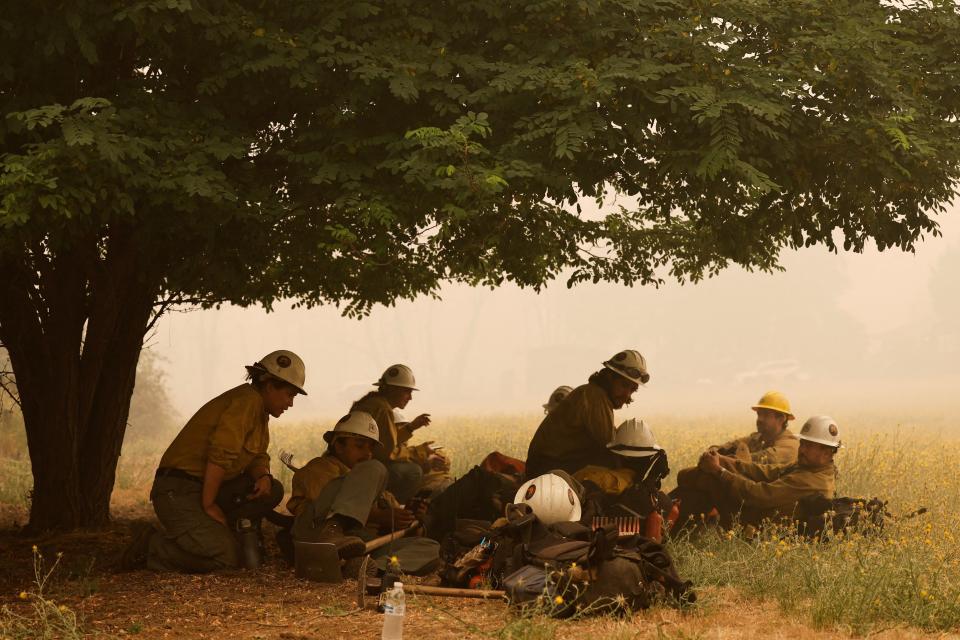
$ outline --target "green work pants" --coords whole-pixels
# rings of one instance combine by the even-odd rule
[[[732,527],[734,522],[738,521],[742,524],[759,524],[765,514],[758,509],[752,508],[730,495],[729,491],[716,477],[701,471],[696,466],[679,471],[677,479],[678,485],[670,494],[672,498],[680,500],[679,516],[674,527],[677,532],[684,527],[694,526],[703,522],[703,516],[715,508],[719,517],[718,524],[723,528],[728,529]]]
[[[239,567],[239,551],[237,539],[232,529],[217,522],[203,510],[201,498],[202,483],[170,476],[156,478],[151,493],[151,500],[158,518],[166,532],[152,536],[150,540],[147,566],[153,570],[201,573]],[[283,499],[283,486],[272,478],[271,494],[256,500],[246,500],[245,496],[252,491],[253,481],[244,474],[222,483],[216,500],[224,511],[228,521],[232,525],[240,518],[247,518],[256,524]]]
[[[394,495],[400,504],[406,504],[420,490],[424,476],[423,471],[419,464],[409,461],[390,461],[386,466],[388,477],[386,488]]]

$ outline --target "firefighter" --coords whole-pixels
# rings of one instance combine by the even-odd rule
[[[828,416],[815,416],[806,421],[799,435],[797,462],[785,464],[762,464],[744,461],[708,450],[701,456],[698,466],[680,471],[677,478],[678,486],[674,496],[680,500],[680,513],[674,529],[690,525],[716,509],[720,526],[729,527],[739,513],[741,524],[758,525],[764,520],[792,515],[800,498],[819,494],[829,499],[834,497],[836,473],[834,458],[841,445],[837,422]]]
[[[794,420],[789,401],[783,394],[777,391],[767,391],[752,408],[756,413],[756,432],[710,448],[723,455],[733,456],[746,461],[768,464],[792,463],[796,461],[799,439],[788,427],[789,421]]]
[[[572,387],[565,385],[561,385],[552,392],[546,403],[542,405],[545,414],[548,414],[559,406],[563,399],[567,397],[573,390]]]
[[[414,521],[415,515],[405,509],[385,491],[388,476],[386,467],[373,456],[382,445],[379,439],[379,427],[371,415],[364,412],[354,411],[340,419],[334,428],[323,435],[328,447],[324,454],[313,459],[294,473],[292,495],[286,507],[296,518],[291,532],[294,540],[333,543],[343,559],[364,553],[363,537],[371,537],[380,529],[403,529]]]
[[[403,504],[414,496],[421,486],[424,474],[420,465],[409,459],[409,453],[403,445],[411,438],[414,431],[430,424],[430,414],[420,414],[401,427],[396,426],[393,409],[404,409],[411,400],[414,391],[418,391],[412,370],[404,364],[395,364],[386,369],[375,384],[377,388],[353,403],[350,411],[362,411],[371,415],[379,425],[381,447],[376,449],[374,455],[388,470],[388,489]]]
[[[608,467],[615,466],[615,455],[607,447],[614,435],[614,411],[630,403],[634,392],[649,380],[646,359],[636,350],[623,350],[603,363],[603,368],[591,375],[587,383],[576,388],[552,411],[548,413],[539,426],[529,445],[526,464],[526,477],[533,477],[555,469],[562,469],[571,474],[590,464]]]
[[[270,353],[246,368],[248,382],[227,391],[203,405],[185,425],[161,458],[150,496],[157,516],[164,528],[163,534],[150,527],[143,527],[123,554],[120,564],[129,569],[145,566],[152,569],[198,573],[239,567],[239,553],[235,527],[241,518],[249,519],[255,527],[283,499],[283,486],[270,474],[270,458],[267,453],[270,437],[268,423],[270,417],[279,418],[293,403],[297,394],[304,394],[305,368],[302,359],[291,351],[279,350]]]

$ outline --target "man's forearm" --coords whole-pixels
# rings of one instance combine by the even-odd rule
[[[206,466],[203,480],[202,495],[202,504],[205,508],[214,504],[225,475],[225,469],[209,461]]]

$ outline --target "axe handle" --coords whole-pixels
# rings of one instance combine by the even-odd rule
[[[415,520],[408,528],[400,530],[378,537],[366,542],[365,552],[368,554],[372,551],[381,547],[412,532],[422,525]]]
[[[414,594],[471,598],[490,599],[497,599],[505,597],[505,592],[500,590],[491,590],[437,587],[409,584],[404,584],[403,591]]]

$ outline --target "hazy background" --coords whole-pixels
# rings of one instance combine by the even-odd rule
[[[624,348],[637,348],[647,357],[652,379],[617,417],[743,412],[765,389],[776,388],[788,394],[800,419],[815,413],[875,413],[889,419],[925,416],[947,419],[960,405],[960,372],[955,364],[960,354],[960,300],[955,279],[960,272],[960,210],[956,204],[939,219],[944,237],[927,239],[913,255],[894,251],[831,254],[821,247],[782,254],[783,273],[765,274],[732,269],[697,285],[631,288],[609,284],[583,285],[570,290],[558,282],[539,294],[509,286],[494,291],[449,285],[441,290],[442,300],[423,299],[378,309],[362,320],[344,319],[335,308],[304,310],[280,304],[275,312],[237,308],[172,314],[162,320],[148,345],[155,366],[165,373],[172,409],[184,419],[210,398],[242,381],[243,367],[275,348],[289,348],[305,358],[309,396],[300,398],[283,420],[327,419],[339,415],[392,363],[403,362],[413,367],[420,389],[407,411],[435,414],[496,413],[538,409],[555,385],[579,385],[610,356]]]

